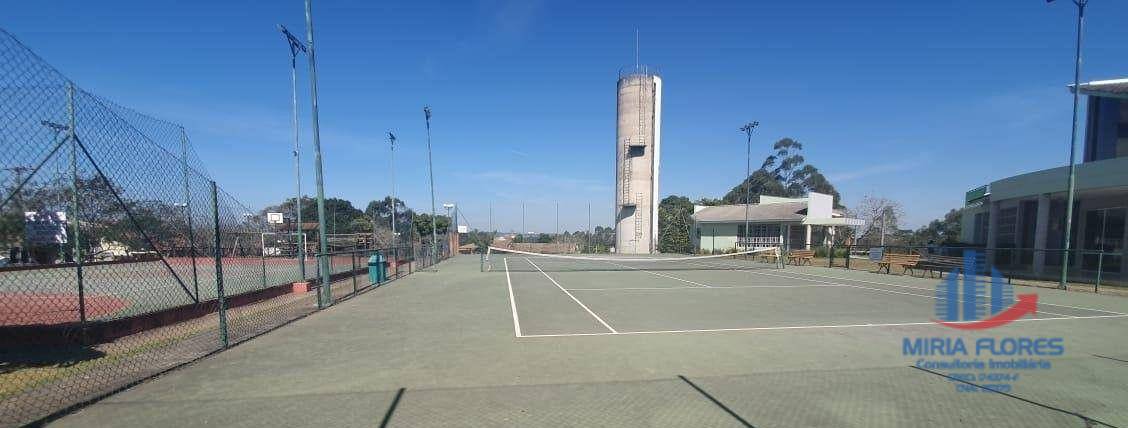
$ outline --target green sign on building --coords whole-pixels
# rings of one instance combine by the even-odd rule
[[[974,189],[967,191],[965,197],[965,204],[970,205],[981,200],[990,194],[989,190],[989,186],[985,185]]]

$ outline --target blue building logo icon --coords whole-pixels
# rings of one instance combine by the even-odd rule
[[[945,280],[937,286],[936,293],[935,321],[946,326],[966,330],[976,330],[990,328],[1006,324],[1036,310],[1037,294],[1020,295],[1016,304],[1012,285],[1006,282],[998,270],[993,267],[989,269],[981,269],[987,265],[983,252],[967,251],[964,255],[962,268],[954,268]],[[978,273],[982,271],[989,271],[989,279],[983,281]],[[963,275],[958,275],[962,269]]]

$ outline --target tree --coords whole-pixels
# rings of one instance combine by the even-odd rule
[[[421,213],[415,217],[414,222],[416,230],[423,239],[429,240],[431,233],[431,215],[426,213]],[[447,231],[451,224],[450,217],[439,215],[435,217],[436,234],[445,234]]]
[[[687,197],[672,195],[663,199],[659,204],[658,217],[659,224],[658,251],[665,253],[692,253],[693,249],[689,231],[692,220],[693,204]]]
[[[920,244],[935,243],[941,245],[959,244],[962,227],[963,208],[951,210],[940,219],[933,220],[928,224],[920,228],[914,233],[912,238],[914,242]]]
[[[693,203],[697,205],[708,206],[714,206],[727,204],[723,199],[703,197]]]
[[[741,183],[728,192],[723,199],[727,204],[756,203],[761,195],[788,197],[801,197],[812,191],[832,195],[835,207],[840,206],[840,195],[826,177],[813,165],[807,164],[802,154],[803,144],[790,138],[784,138],[773,144],[773,153],[766,157],[760,168],[755,171]]]
[[[722,199],[726,204],[733,204],[756,203],[759,199],[759,195],[783,196],[790,196],[785,186],[768,171],[762,168],[752,172],[752,174],[741,183],[729,191]]]
[[[900,234],[900,220],[904,212],[900,203],[886,198],[867,195],[853,208],[848,211],[851,216],[864,220],[865,224],[857,234],[857,241],[875,245],[882,242],[882,233],[886,238],[885,245],[894,243],[888,237]]]

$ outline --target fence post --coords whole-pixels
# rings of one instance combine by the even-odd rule
[[[350,253],[351,257],[352,267],[351,271],[353,291],[354,295],[358,291],[357,282],[357,262],[356,251]]]
[[[87,321],[85,302],[85,292],[83,272],[81,241],[79,235],[80,231],[79,180],[77,166],[78,152],[78,143],[75,128],[76,124],[75,101],[74,103],[75,89],[73,83],[67,83],[67,110],[69,118],[68,135],[71,146],[70,163],[72,179],[72,214],[72,235],[73,252],[72,257],[75,264],[76,280],[78,288],[78,305],[80,322],[84,328]]]
[[[190,170],[188,166],[188,142],[185,129],[181,126],[181,142],[182,168],[184,176],[185,198],[185,204],[184,208],[189,241],[189,256],[191,261],[192,269],[193,286],[197,303],[199,301],[199,291],[198,276],[196,258],[196,246],[194,230],[192,220],[191,198],[190,185]]]
[[[265,260],[265,235],[260,231],[260,258],[262,270],[262,289],[266,289],[268,287],[267,274]]]
[[[1102,250],[1098,252],[1098,268],[1097,272],[1096,281],[1094,285],[1094,293],[1098,293],[1102,275],[1103,269],[1103,265],[1104,251]]]
[[[223,280],[222,263],[221,235],[218,208],[217,184],[211,180],[212,213],[213,217],[214,245],[214,258],[216,277],[216,287],[218,308],[219,328],[220,341],[223,349],[225,349],[229,346],[228,337],[228,328],[226,315],[224,285]]]

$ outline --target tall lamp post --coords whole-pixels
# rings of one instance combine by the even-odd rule
[[[300,277],[304,282],[306,278],[305,263],[305,242],[302,227],[302,202],[300,162],[299,117],[298,119],[297,90],[296,59],[299,52],[307,52],[305,44],[280,24],[279,28],[289,46],[291,55],[291,93],[293,137],[294,143],[293,153],[295,173],[296,192],[295,207],[295,220],[297,228],[298,249],[297,253]]]
[[[437,253],[436,208],[435,203],[434,180],[432,155],[431,144],[431,133],[430,122],[432,115],[431,109],[426,105],[423,109],[425,116],[427,140],[430,187],[432,211],[431,219],[432,241],[431,250],[432,260],[436,259]]]
[[[1072,0],[1078,10],[1077,19],[1074,70],[1072,128],[1069,151],[1069,160],[1065,226],[1064,235],[1064,250],[1062,256],[1062,264],[1059,285],[1059,289],[1066,289],[1071,243],[1073,208],[1075,196],[1075,159],[1078,128],[1079,92],[1081,65],[1081,53],[1084,17],[1084,13],[1088,0]],[[1055,0],[1047,0],[1047,3],[1051,3]]]
[[[311,99],[311,123],[315,156],[315,172],[319,237],[319,254],[318,259],[321,281],[319,290],[318,307],[323,308],[331,302],[330,278],[331,276],[329,262],[323,175],[323,165],[319,134],[319,117],[315,52],[314,45],[314,35],[311,0],[305,0],[305,13],[307,29],[307,58],[309,67]]]
[[[450,238],[451,230],[452,225],[455,229],[454,233],[457,233],[457,219],[452,216],[452,210],[457,206],[452,203],[444,203],[443,206],[446,211],[449,223],[446,231],[447,241],[448,243],[452,242]],[[454,212],[457,213],[457,211]]]
[[[394,153],[396,138],[395,134],[392,131],[387,132],[387,137],[390,144],[390,164],[391,186],[391,205],[390,209],[391,213],[391,229],[393,241],[393,247],[397,244],[396,223],[396,198],[394,166]]]
[[[751,137],[754,130],[759,124],[758,120],[744,124],[739,130],[746,134],[746,176],[744,181],[748,181],[751,176]],[[744,237],[749,236],[751,193],[751,185],[745,185],[745,210]],[[737,241],[739,245],[741,237],[737,236]],[[747,246],[747,241],[744,242]]]

